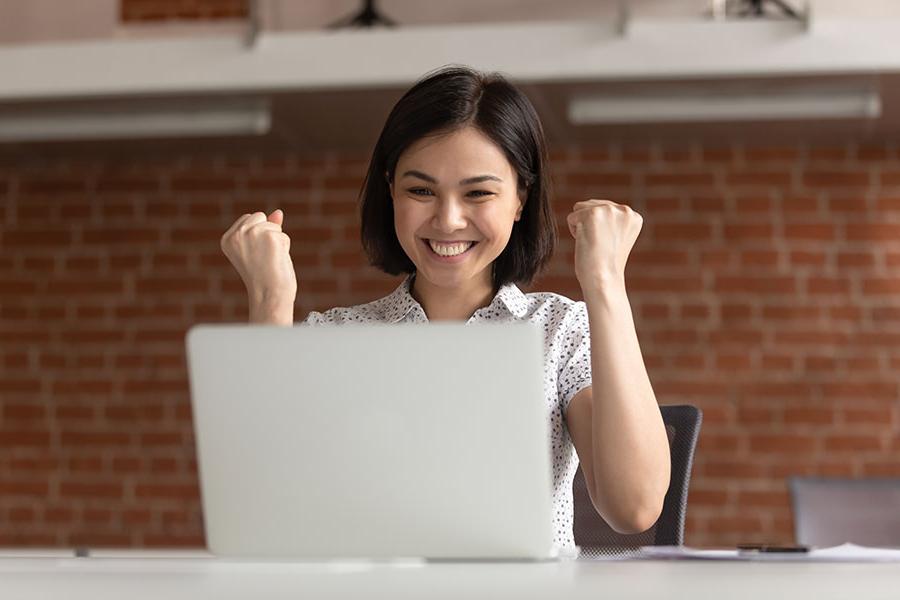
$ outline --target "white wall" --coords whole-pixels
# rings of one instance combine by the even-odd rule
[[[119,0],[0,0],[0,44],[105,38],[111,37],[118,26],[119,10]]]
[[[119,0],[0,0],[0,44],[128,37],[181,37],[207,33],[223,33],[237,29],[234,23],[193,24],[119,24]],[[378,8],[401,24],[414,25],[451,23],[594,20],[608,24],[615,19],[618,0],[380,0]],[[361,0],[259,0],[265,28],[272,30],[301,30],[318,29],[360,9]],[[813,0],[814,17],[900,17],[900,0]],[[630,0],[631,12],[634,19],[701,19],[708,11],[711,0]],[[792,6],[802,6],[806,0],[787,0]]]

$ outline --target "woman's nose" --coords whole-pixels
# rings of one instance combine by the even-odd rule
[[[434,218],[434,227],[440,231],[449,233],[466,227],[466,220],[464,207],[460,201],[453,198],[439,200],[437,204],[437,209]]]

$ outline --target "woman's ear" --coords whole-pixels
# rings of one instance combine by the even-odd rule
[[[519,221],[521,218],[522,212],[524,209],[525,201],[525,197],[519,194],[519,206],[516,212],[514,221]]]

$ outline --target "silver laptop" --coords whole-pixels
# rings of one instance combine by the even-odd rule
[[[552,559],[551,480],[547,418],[542,389],[542,339],[540,330],[529,324],[445,324],[312,327],[304,326],[198,325],[187,333],[188,364],[208,549],[217,555],[241,557],[327,558]]]

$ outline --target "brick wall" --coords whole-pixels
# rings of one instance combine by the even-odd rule
[[[120,17],[122,22],[127,23],[143,22],[216,20],[223,19],[242,19],[248,15],[248,0],[120,0]]]
[[[247,307],[241,282],[218,248],[219,236],[238,214],[283,207],[300,285],[297,319],[311,310],[366,301],[389,291],[398,282],[366,267],[359,249],[355,200],[366,157],[330,156],[324,159],[183,156],[176,159],[10,162],[0,165],[0,545],[56,545],[197,546],[203,541],[183,347],[183,334],[193,322],[244,321]],[[784,477],[794,474],[900,475],[900,424],[897,370],[900,366],[900,161],[896,145],[758,147],[648,144],[558,148],[553,151],[558,211],[561,219],[576,200],[600,196],[630,203],[645,216],[645,225],[628,269],[628,285],[649,370],[661,403],[694,403],[706,412],[690,497],[687,542],[695,545],[791,539],[791,520]],[[550,270],[534,287],[578,297],[570,239],[566,231]]]

